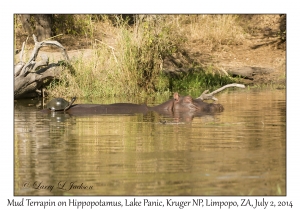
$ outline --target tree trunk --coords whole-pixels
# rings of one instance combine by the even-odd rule
[[[50,38],[52,35],[52,15],[46,14],[38,14],[34,15],[26,14],[21,14],[20,17],[22,24],[23,27],[26,33],[28,33],[29,36],[33,36],[31,35],[36,34],[38,40],[44,40]],[[34,22],[31,22],[31,19],[33,16]]]
[[[25,15],[20,15],[20,17],[22,24],[23,27],[25,32],[30,36],[33,34],[33,31],[30,20],[31,16],[28,14],[23,14]]]
[[[52,23],[51,15],[40,14],[38,15],[34,15],[34,17],[36,21],[36,29],[37,39],[40,40],[44,40],[50,38],[52,36],[51,27],[51,21]]]

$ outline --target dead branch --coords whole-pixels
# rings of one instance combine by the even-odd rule
[[[21,75],[22,74],[26,74],[28,70],[29,72],[31,67],[32,68],[33,68],[35,63],[35,61],[40,49],[45,46],[54,46],[58,47],[65,58],[66,61],[69,62],[69,58],[67,54],[66,50],[59,42],[55,41],[46,41],[38,42],[36,37],[33,33],[33,37],[35,44],[35,46],[32,53],[30,58],[26,64],[22,69]]]
[[[20,54],[20,61],[23,62],[23,57],[25,49],[25,42],[23,42],[22,47]],[[28,38],[27,36],[26,43],[28,39]]]
[[[233,83],[234,84],[229,84],[222,87],[208,94],[206,94],[210,91],[209,90],[205,90],[197,99],[206,100],[212,100],[216,101],[219,100],[212,95],[215,95],[217,93],[218,93],[225,89],[230,87],[234,87],[245,88],[245,85],[241,84]]]
[[[25,46],[25,42],[23,43],[22,48],[20,55],[20,60],[14,67],[15,80],[14,91],[14,95],[15,99],[30,96],[40,92],[39,89],[42,85],[45,80],[57,78],[60,73],[62,69],[59,64],[53,64],[49,65],[49,59],[47,55],[43,54],[40,61],[36,61],[36,59],[40,49],[45,46],[55,46],[59,48],[64,57],[66,62],[69,63],[69,58],[66,50],[59,42],[55,41],[46,41],[38,42],[36,37],[34,34],[33,37],[35,44],[34,48],[30,57],[27,63],[23,62],[23,58]]]

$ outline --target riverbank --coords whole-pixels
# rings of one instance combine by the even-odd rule
[[[212,86],[221,86],[233,82],[238,82],[253,87],[257,86],[272,85],[281,88],[285,88],[286,82],[286,55],[285,36],[282,32],[285,25],[284,17],[279,15],[217,15],[175,16],[166,17],[160,16],[150,17],[138,26],[113,25],[110,21],[94,21],[93,26],[93,32],[91,36],[81,36],[65,35],[54,38],[66,48],[76,70],[75,75],[67,72],[62,75],[60,82],[51,83],[48,89],[51,95],[60,95],[71,91],[79,96],[90,96],[113,95],[123,93],[128,95],[143,91],[147,93],[170,91],[179,91],[183,88],[188,89],[194,86],[200,86],[204,88]],[[53,62],[61,59],[61,54],[52,48],[46,49],[42,48]],[[19,31],[16,35],[16,47],[20,45],[26,36]],[[185,82],[187,84],[175,86],[181,82]],[[211,85],[209,81],[214,81]]]

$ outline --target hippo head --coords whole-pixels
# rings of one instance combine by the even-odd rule
[[[194,102],[193,98],[190,96],[179,96],[179,95],[176,91],[173,96],[174,100],[173,109],[173,111],[194,111],[198,109],[196,104]]]
[[[208,103],[204,102],[200,99],[194,99],[190,96],[179,96],[179,95],[176,91],[173,96],[174,98],[173,107],[173,111],[192,111],[215,112],[221,112],[225,109],[224,108],[221,104]]]

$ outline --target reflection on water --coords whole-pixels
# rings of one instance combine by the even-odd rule
[[[224,112],[213,115],[206,115],[194,118],[189,122],[178,122],[174,119],[162,116],[155,113],[128,115],[118,115],[84,116],[76,117],[65,114],[56,114],[42,115],[35,106],[28,106],[28,101],[19,101],[15,104],[14,159],[15,195],[280,195],[286,195],[286,99],[284,90],[260,91],[236,90],[217,95],[220,103],[225,107]]]

